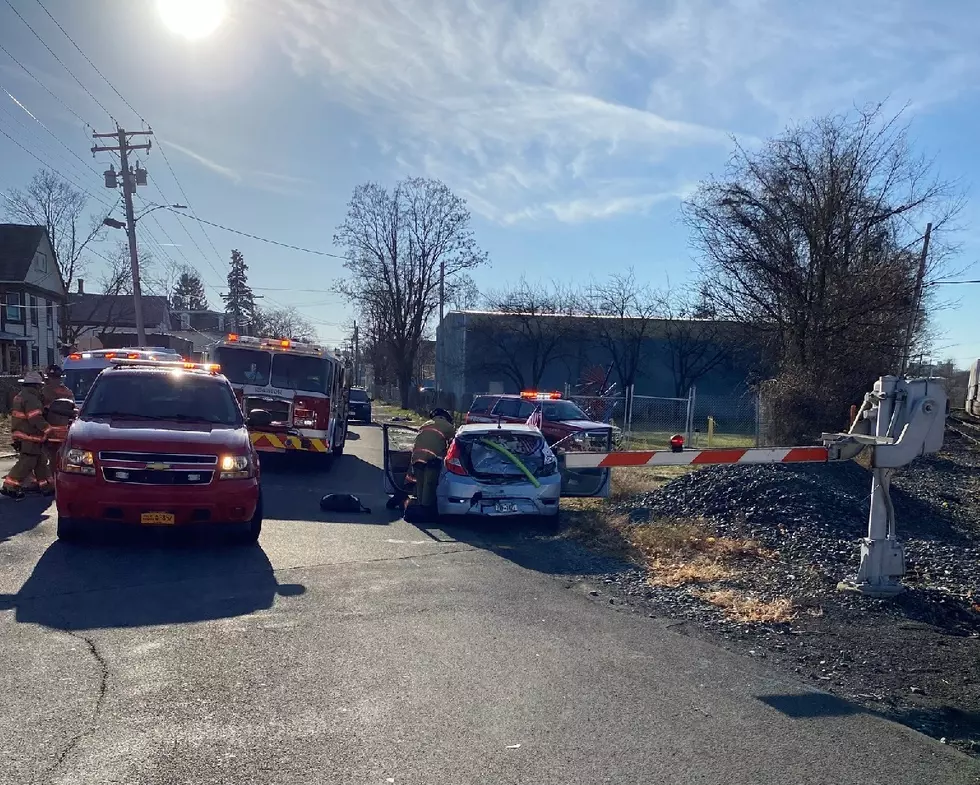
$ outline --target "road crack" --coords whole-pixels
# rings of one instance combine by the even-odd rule
[[[73,638],[84,643],[88,651],[99,667],[100,675],[98,691],[88,725],[73,736],[54,762],[41,776],[41,781],[52,781],[71,753],[84,739],[95,733],[108,689],[109,677],[109,669],[107,661],[100,651],[92,638],[72,630],[66,625],[64,632]]]

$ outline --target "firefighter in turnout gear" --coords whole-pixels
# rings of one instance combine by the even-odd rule
[[[20,498],[24,496],[23,483],[33,474],[37,481],[38,488],[44,495],[52,495],[53,489],[43,451],[44,443],[50,431],[50,427],[43,414],[44,406],[41,391],[43,380],[39,371],[28,371],[22,381],[23,389],[14,399],[11,415],[12,421],[12,441],[19,450],[19,458],[4,480],[0,492],[5,495]]]
[[[422,515],[430,520],[436,516],[436,490],[443,461],[447,453],[449,444],[455,435],[455,429],[452,423],[452,415],[444,409],[436,408],[430,414],[430,419],[424,423],[415,439],[411,456],[412,473],[416,483],[416,499]]]
[[[44,416],[51,428],[44,446],[44,451],[49,471],[52,477],[55,471],[57,454],[67,435],[68,428],[74,417],[74,394],[63,382],[63,373],[60,366],[52,365],[47,368],[45,382],[41,390],[44,407]]]

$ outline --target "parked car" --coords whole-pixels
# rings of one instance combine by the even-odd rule
[[[610,489],[609,469],[565,469],[561,455],[552,450],[542,432],[533,426],[522,423],[464,424],[458,429],[446,455],[437,488],[437,507],[440,515],[498,517],[532,516],[553,519],[559,514],[560,497],[608,497]],[[412,447],[417,430],[406,426],[383,424],[384,484],[386,492],[395,496],[403,495],[410,489],[405,478],[409,472]]]
[[[351,388],[349,395],[349,418],[368,423],[372,422],[372,399],[363,388]]]
[[[262,503],[258,455],[251,443],[245,421],[229,381],[213,366],[171,361],[127,360],[104,370],[96,378],[58,456],[55,484],[59,538],[73,540],[112,524],[128,526],[198,526],[234,532],[244,542],[256,542],[262,527]]]

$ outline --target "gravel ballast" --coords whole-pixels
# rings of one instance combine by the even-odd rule
[[[980,447],[951,431],[942,454],[922,458],[894,474],[891,486],[899,537],[905,546],[908,589],[895,600],[877,600],[837,589],[838,580],[855,574],[859,559],[858,539],[866,535],[872,474],[856,463],[706,467],[686,474],[651,492],[630,496],[606,507],[641,526],[659,526],[672,521],[698,519],[716,536],[756,540],[771,554],[739,566],[734,575],[714,584],[673,588],[651,585],[646,568],[638,566],[602,576],[603,593],[645,608],[652,615],[676,618],[679,631],[716,640],[814,682],[814,686],[853,700],[871,711],[892,717],[972,753],[980,751]],[[698,596],[709,590],[729,590],[766,600],[789,598],[795,603],[795,618],[786,624],[748,624],[736,622]]]

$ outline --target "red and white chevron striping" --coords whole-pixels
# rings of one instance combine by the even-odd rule
[[[811,462],[828,462],[828,449],[821,446],[781,448],[720,448],[676,452],[668,450],[656,451],[631,451],[604,453],[568,452],[565,456],[566,467],[575,469],[594,468],[683,465],[755,464]]]

